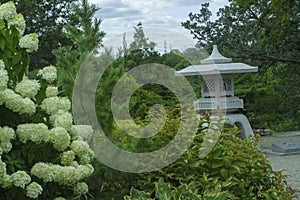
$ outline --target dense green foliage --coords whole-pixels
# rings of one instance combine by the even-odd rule
[[[225,129],[222,133],[216,145],[210,153],[204,158],[199,158],[199,150],[201,147],[205,136],[204,129],[200,128],[199,133],[195,136],[194,141],[187,151],[175,162],[158,171],[140,174],[129,174],[103,167],[103,172],[102,177],[105,181],[103,184],[103,190],[99,193],[97,197],[107,199],[115,198],[120,199],[125,195],[124,199],[172,199],[176,200],[181,199],[273,199],[292,199],[294,192],[285,182],[285,176],[280,172],[275,172],[266,158],[257,148],[258,142],[253,138],[247,141],[237,137],[239,131],[231,129]],[[121,131],[115,131],[114,133],[116,144],[126,150],[143,152],[160,148],[166,144],[173,138],[176,133],[180,119],[178,113],[180,106],[176,109],[168,109],[169,116],[166,127],[154,137],[146,140],[136,139],[127,136]],[[130,196],[126,196],[130,192]]]
[[[199,159],[199,150],[202,144],[204,134],[202,133],[196,136],[192,145],[179,160],[165,168],[155,173],[142,175],[145,180],[139,181],[139,185],[135,186],[137,189],[142,188],[148,188],[148,192],[152,192],[154,187],[153,183],[158,184],[161,178],[170,185],[169,188],[173,190],[171,199],[185,199],[189,196],[194,197],[191,199],[216,199],[219,195],[219,199],[292,199],[292,193],[289,187],[287,188],[284,180],[284,176],[279,172],[273,171],[269,163],[261,152],[257,148],[257,142],[253,140],[247,141],[239,139],[236,132],[232,130],[225,130],[222,134],[213,150],[203,159]],[[182,189],[187,187],[187,190]],[[163,191],[168,193],[169,191]]]
[[[189,30],[198,41],[201,46],[210,49],[212,44],[217,44],[224,55],[232,58],[237,62],[245,62],[253,66],[259,66],[259,70],[258,75],[253,76],[248,74],[236,77],[236,95],[243,97],[246,101],[246,108],[252,124],[264,128],[271,127],[278,131],[290,130],[294,130],[300,127],[300,119],[299,76],[300,54],[299,45],[300,41],[299,24],[299,0],[277,1],[270,1],[266,0],[260,1],[247,1],[231,0],[229,5],[219,10],[218,14],[219,18],[214,21],[210,19],[212,14],[209,10],[209,3],[204,4],[198,13],[190,13],[187,21],[182,23],[183,27]],[[282,122],[282,128],[271,126]],[[291,127],[284,127],[289,123]]]

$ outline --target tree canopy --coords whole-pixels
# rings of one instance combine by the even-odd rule
[[[93,4],[89,4],[87,0],[82,0],[77,4],[72,4],[72,8],[74,11],[74,16],[73,21],[76,22],[75,25],[71,24],[67,24],[65,27],[65,32],[64,36],[72,42],[68,45],[59,47],[58,49],[54,49],[53,52],[56,57],[56,64],[59,70],[58,74],[58,78],[59,84],[62,88],[64,94],[71,98],[72,96],[73,85],[78,71],[81,65],[86,58],[87,55],[97,50],[97,47],[99,47],[105,34],[104,32],[100,30],[101,19],[94,18],[95,13],[100,9]]]
[[[182,26],[189,30],[198,41],[204,47],[213,43],[217,44],[228,52],[235,58],[245,58],[269,63],[277,61],[300,64],[299,58],[300,52],[299,46],[300,42],[299,17],[299,0],[275,1],[264,0],[260,1],[250,0],[246,1],[232,0],[229,5],[219,9],[218,17],[215,21],[211,20],[212,13],[209,9],[209,3],[203,3],[199,13],[190,13],[189,18],[186,22],[182,22]]]

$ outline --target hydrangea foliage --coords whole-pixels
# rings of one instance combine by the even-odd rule
[[[90,164],[94,157],[94,153],[90,148],[87,142],[93,133],[93,129],[87,125],[77,126],[72,124],[73,118],[70,112],[71,103],[68,98],[58,96],[58,89],[56,85],[57,71],[54,66],[47,66],[39,71],[35,80],[27,77],[29,53],[38,50],[38,34],[23,35],[25,28],[25,22],[23,16],[17,13],[15,5],[11,2],[0,5],[0,120],[0,186],[1,198],[10,199],[66,199],[78,197],[88,192],[88,187],[84,180],[92,174],[94,170],[92,165]]]

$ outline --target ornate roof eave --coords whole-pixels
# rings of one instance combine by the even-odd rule
[[[258,71],[258,67],[253,67],[243,63],[226,63],[222,64],[213,64],[197,65],[193,65],[183,69],[175,72],[175,75],[180,76],[188,76],[203,75],[222,74],[228,74],[243,73],[256,72]]]
[[[193,65],[185,68],[179,71],[175,71],[175,75],[180,76],[188,76],[203,75],[224,74],[245,73],[252,72],[256,72],[258,71],[258,67],[253,67],[249,65],[242,63],[232,63],[232,59],[231,58],[227,58],[223,56],[220,54],[216,45],[214,45],[213,51],[211,55],[207,58],[201,61],[201,64],[197,65]]]

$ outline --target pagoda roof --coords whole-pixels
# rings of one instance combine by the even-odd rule
[[[231,58],[227,58],[221,55],[218,50],[217,45],[214,45],[213,48],[211,55],[207,58],[201,61],[201,64],[197,65],[193,65],[185,68],[179,71],[175,71],[175,75],[180,76],[187,76],[202,75],[223,74],[244,73],[252,72],[256,72],[258,71],[258,67],[254,67],[246,64],[244,63],[232,63],[232,59]]]

